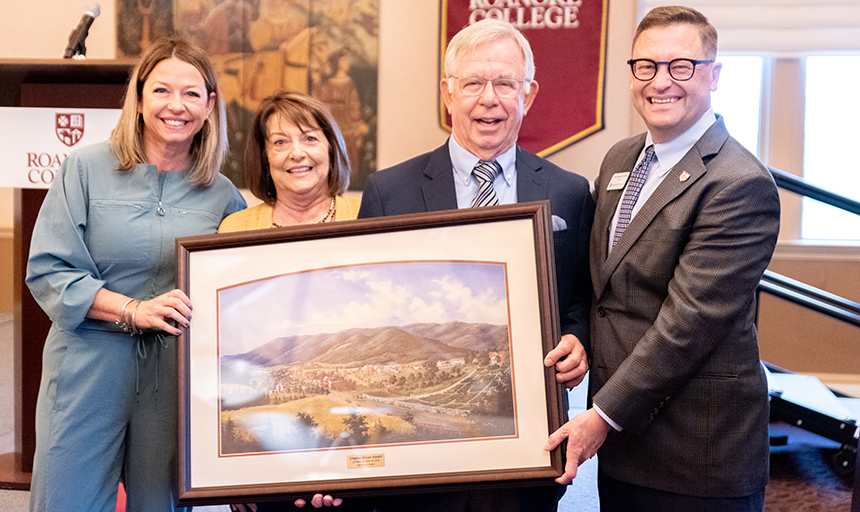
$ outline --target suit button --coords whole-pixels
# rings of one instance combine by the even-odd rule
[[[604,317],[606,316],[606,312],[604,308],[602,306],[598,306],[597,309],[597,313],[599,317]]]

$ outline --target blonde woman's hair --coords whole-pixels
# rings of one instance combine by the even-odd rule
[[[111,148],[120,162],[120,171],[130,171],[135,165],[147,162],[143,138],[144,124],[138,110],[144,84],[153,70],[161,61],[176,58],[192,65],[199,71],[205,82],[207,99],[214,91],[215,95],[215,105],[199,132],[193,138],[190,156],[191,165],[188,180],[197,185],[210,185],[220,171],[228,146],[225,109],[215,72],[208,57],[201,48],[186,40],[175,38],[163,38],[152,43],[141,56],[130,77],[120,118],[110,137]]]

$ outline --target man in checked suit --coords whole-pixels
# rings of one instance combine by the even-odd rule
[[[509,23],[496,20],[482,20],[460,31],[450,42],[445,55],[445,76],[440,83],[441,93],[452,119],[452,135],[442,147],[371,175],[364,190],[358,218],[373,217],[549,199],[552,214],[560,315],[563,338],[559,343],[568,357],[556,365],[559,380],[578,382],[587,367],[583,346],[588,344],[591,289],[588,267],[588,243],[594,207],[587,180],[518,147],[516,143],[523,117],[528,111],[538,91],[532,52],[525,37]],[[494,511],[555,510],[560,488],[551,481],[543,487],[432,494],[376,501],[375,507],[384,512],[391,510],[430,511]],[[482,187],[473,171],[476,167],[488,169],[490,183]]]
[[[649,132],[619,142],[606,154],[594,190],[597,206],[591,239],[590,260],[593,287],[590,390],[594,406],[577,416],[550,437],[548,448],[568,438],[566,472],[559,482],[570,482],[580,463],[597,453],[601,511],[762,511],[768,472],[768,389],[759,358],[755,324],[757,283],[771,258],[779,232],[779,198],[767,169],[727,133],[723,120],[710,108],[710,92],[716,89],[721,64],[715,62],[718,34],[701,13],[685,7],[659,7],[646,14],[633,37],[631,88],[633,103]],[[645,178],[638,180],[639,161],[651,159]],[[641,181],[638,200],[632,200],[636,182]]]

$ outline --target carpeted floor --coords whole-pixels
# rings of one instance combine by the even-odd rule
[[[834,458],[840,450],[837,443],[784,424],[778,424],[771,427],[772,433],[788,435],[789,445],[771,448],[770,481],[766,491],[765,512],[849,512],[851,507],[854,474],[841,475],[835,468]]]
[[[766,512],[801,512],[826,511],[830,512],[849,511],[851,506],[853,477],[841,477],[833,472],[829,462],[837,449],[803,445],[791,451],[771,452],[771,479],[766,492]]]

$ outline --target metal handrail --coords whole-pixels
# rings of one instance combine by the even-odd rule
[[[839,320],[860,327],[860,304],[843,298],[770,271],[766,270],[758,286],[758,293],[765,292]],[[778,187],[802,195],[860,216],[860,202],[847,198],[835,193],[807,183],[800,178],[784,171],[769,167],[770,172]],[[854,443],[854,468],[855,472],[851,508],[851,512],[860,512],[860,452]]]
[[[790,278],[769,270],[765,270],[762,280],[767,283],[787,289],[819,301],[850,312],[860,315],[860,303],[858,303]]]
[[[766,292],[795,304],[860,327],[860,303],[855,302],[776,273],[766,269],[757,290]],[[835,193],[807,183],[803,179],[781,170],[772,167],[768,168],[778,187],[819,201],[860,216],[860,202],[847,198]]]
[[[855,214],[860,216],[860,202],[845,197],[838,194],[810,184],[806,182],[802,179],[792,174],[772,167],[768,167],[770,172],[778,186],[784,189],[819,201]]]
[[[795,304],[823,314],[832,318],[840,320],[860,328],[860,314],[851,310],[852,308],[847,308],[820,299],[806,294],[802,292],[774,282],[762,279],[759,284],[758,290],[783,299]]]

